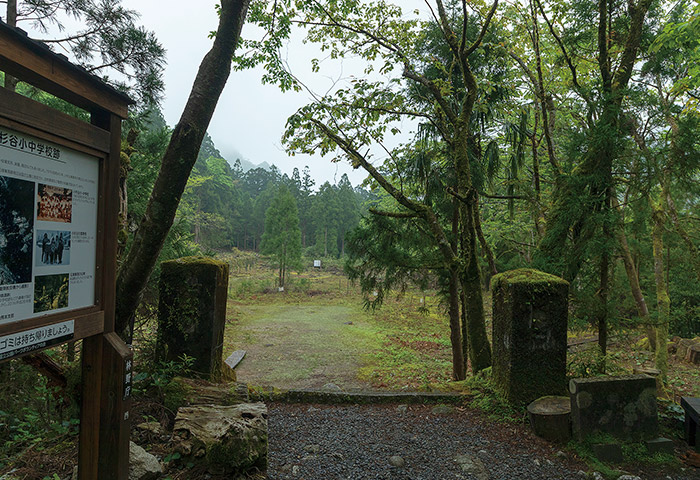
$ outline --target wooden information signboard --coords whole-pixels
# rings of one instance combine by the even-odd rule
[[[82,369],[83,403],[81,407],[79,462],[79,478],[83,480],[128,479],[129,408],[132,355],[130,349],[114,332],[115,290],[119,196],[118,192],[121,130],[121,120],[126,118],[129,98],[50,50],[43,44],[28,39],[23,32],[0,22],[0,70],[90,112],[90,124],[0,87],[0,362],[32,353],[70,341],[83,340]]]

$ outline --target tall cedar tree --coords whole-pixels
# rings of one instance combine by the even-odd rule
[[[265,227],[261,243],[261,253],[274,256],[278,267],[278,286],[284,288],[288,268],[299,268],[301,261],[301,232],[299,224],[299,216],[296,201],[285,185],[280,185],[277,192],[265,214]]]

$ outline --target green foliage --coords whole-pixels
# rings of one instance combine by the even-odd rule
[[[142,370],[134,376],[134,394],[142,397],[149,396],[157,398],[173,415],[183,403],[187,392],[183,384],[174,380],[176,377],[188,375],[195,359],[184,354],[176,360],[153,362],[143,361],[141,365]]]
[[[118,0],[64,0],[58,3],[47,0],[19,0],[16,7],[17,20],[24,25],[30,25],[34,31],[29,35],[33,38],[46,39],[71,55],[74,61],[92,73],[99,75],[136,98],[141,106],[158,103],[163,91],[162,73],[165,63],[165,50],[155,37],[154,33],[136,24],[138,13],[123,7]],[[68,29],[79,25],[79,29],[72,31]],[[59,32],[52,35],[48,32]]]
[[[589,348],[568,353],[567,360],[567,376],[569,379],[574,378],[583,378],[608,375],[620,375],[628,373],[621,365],[619,353],[609,353],[604,356],[600,354],[599,348]]]
[[[79,422],[78,417],[78,406],[71,397],[71,392],[61,392],[58,387],[50,387],[46,378],[31,367],[18,360],[14,360],[0,365],[0,382],[4,387],[0,399],[0,466],[9,463],[14,456],[28,448],[54,441],[69,434],[73,435],[77,434]],[[67,366],[67,370],[80,369],[79,364]],[[60,393],[69,393],[65,397]]]
[[[622,441],[608,434],[602,433],[596,433],[579,442],[572,440],[567,447],[572,450],[594,470],[601,473],[605,478],[616,479],[624,474],[624,469],[626,465],[644,466],[662,468],[666,471],[678,469],[679,461],[675,456],[661,453],[650,455],[644,443]],[[623,457],[623,463],[619,465],[609,465],[600,461],[593,453],[594,444],[619,444],[621,448]]]
[[[470,378],[465,382],[473,396],[470,405],[485,412],[490,420],[507,423],[523,423],[526,417],[524,408],[518,408],[513,406],[503,398],[500,395],[496,390],[491,377],[491,367],[478,372],[480,373]]]

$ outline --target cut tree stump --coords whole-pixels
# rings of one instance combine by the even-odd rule
[[[569,397],[561,396],[545,396],[534,401],[527,407],[530,423],[536,435],[554,442],[567,442],[571,436],[570,418],[571,412],[571,401]]]

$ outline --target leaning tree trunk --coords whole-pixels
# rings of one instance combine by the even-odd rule
[[[174,219],[177,208],[217,103],[231,70],[231,60],[237,44],[250,0],[222,0],[220,4],[219,23],[213,46],[201,63],[188,100],[180,120],[174,130],[162,160],[161,166],[143,218],[136,233],[133,243],[118,273],[117,284],[116,329],[119,333],[125,332],[139,303],[141,295],[155,264]]]

